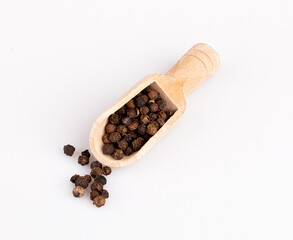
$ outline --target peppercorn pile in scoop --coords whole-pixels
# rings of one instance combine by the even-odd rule
[[[108,121],[105,127],[105,133],[102,138],[104,144],[102,150],[104,154],[111,155],[114,159],[119,160],[126,156],[128,156],[141,149],[141,148],[165,123],[174,113],[171,111],[166,111],[166,101],[160,97],[160,93],[149,86],[146,88],[117,111],[109,116]]]
[[[90,194],[90,198],[97,207],[101,207],[105,205],[106,200],[109,196],[108,191],[104,189],[104,185],[108,182],[105,176],[110,175],[112,171],[110,167],[104,166],[98,161],[93,161],[90,166],[91,170],[89,175],[81,176],[76,174],[71,177],[70,181],[75,184],[73,191],[73,196],[79,198],[83,197],[85,194],[85,190],[91,182],[93,177],[93,182],[90,187],[91,191]],[[90,160],[91,155],[88,150],[84,150],[78,158],[78,163],[84,166],[88,164]],[[67,156],[71,156],[74,154],[75,148],[70,145],[66,145],[63,150]]]

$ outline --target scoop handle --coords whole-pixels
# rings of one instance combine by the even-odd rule
[[[168,76],[175,79],[183,84],[184,95],[187,96],[197,88],[201,84],[215,73],[218,69],[220,64],[220,60],[219,56],[215,50],[208,45],[203,43],[195,44],[166,74]]]

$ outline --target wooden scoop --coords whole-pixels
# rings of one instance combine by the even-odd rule
[[[193,46],[165,75],[161,74],[153,74],[148,76],[143,79],[131,89],[119,100],[101,115],[94,123],[91,130],[89,138],[89,143],[91,151],[97,160],[103,164],[115,168],[128,166],[138,160],[161,139],[178,120],[183,114],[186,108],[186,103],[185,98],[201,84],[215,73],[219,67],[220,62],[218,54],[209,46],[202,43],[200,43]],[[171,110],[175,112],[169,120],[161,127],[157,133],[148,140],[140,150],[129,156],[125,156],[120,160],[115,160],[111,156],[103,154],[102,149],[103,144],[102,137],[105,132],[105,126],[108,120],[109,115],[115,112],[149,85],[159,92],[161,97],[167,101],[166,110]]]

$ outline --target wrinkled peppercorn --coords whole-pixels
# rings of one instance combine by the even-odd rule
[[[112,155],[110,154],[114,153],[115,147],[113,144],[107,144],[103,145],[102,149],[103,153],[107,155]]]
[[[90,175],[86,175],[84,176],[88,183],[92,182],[90,181],[92,180]]]
[[[89,159],[91,155],[88,149],[87,149],[80,154],[83,156],[87,156]]]
[[[103,188],[103,184],[98,181],[95,180],[92,184],[91,186],[91,190],[94,191],[98,191],[98,192],[102,190]]]
[[[127,116],[132,119],[136,117],[137,117],[137,113],[136,109],[128,109],[127,112]]]
[[[139,137],[133,141],[132,142],[132,147],[133,151],[137,151],[141,148],[144,143],[144,139],[140,137]]]
[[[121,136],[119,132],[114,132],[109,135],[109,140],[114,143],[118,142],[121,138]]]
[[[73,192],[73,196],[79,198],[83,197],[85,193],[84,187],[83,189],[81,186],[76,186],[75,188],[74,186]]]
[[[90,199],[92,200],[99,195],[100,195],[98,191],[94,190],[95,191],[91,191],[90,194]]]
[[[157,115],[158,118],[162,118],[164,120],[168,119],[167,118],[167,114],[163,111],[160,111]]]
[[[120,115],[118,116],[120,117],[126,113],[127,108],[124,104],[124,106],[120,108],[120,109],[116,111],[116,114]]]
[[[116,129],[116,131],[120,133],[122,135],[120,136],[125,136],[128,131],[128,128],[127,127],[123,125],[119,125]]]
[[[130,156],[133,152],[133,149],[130,147],[128,147],[124,152],[124,153],[126,156]]]
[[[89,158],[86,156],[79,156],[78,159],[78,163],[83,166],[88,164],[89,162]]]
[[[125,118],[122,118],[122,122],[125,126],[129,126],[130,125],[132,121],[131,122],[131,118],[127,117],[123,117]]]
[[[149,113],[149,108],[146,106],[142,106],[140,109],[140,113],[143,115],[145,115]]]
[[[128,108],[133,109],[136,107],[135,103],[133,99],[132,99],[126,104]]]
[[[150,121],[150,117],[147,115],[141,115],[140,119],[140,123],[145,125],[149,123]]]
[[[89,183],[87,178],[85,177],[79,176],[81,177],[78,177],[75,181],[75,186],[80,186],[85,189],[87,188]]]
[[[150,113],[149,115],[150,119],[154,121],[155,120],[157,119],[157,114],[155,113]]]
[[[115,125],[111,123],[110,123],[106,125],[105,129],[106,133],[112,133],[116,131],[116,125]]]
[[[73,183],[75,183],[76,179],[80,176],[77,174],[76,174],[74,175],[70,178],[70,181]]]
[[[119,160],[123,158],[123,151],[120,149],[115,149],[112,155],[114,159]]]
[[[157,129],[161,128],[160,127],[159,123],[156,121],[154,121],[150,123],[154,124]]]
[[[144,125],[139,125],[137,130],[138,134],[143,135],[145,134],[146,130],[146,126]]]
[[[67,144],[69,145],[65,145],[63,148],[64,154],[68,156],[72,156],[74,154],[75,148],[71,145]]]
[[[117,143],[118,148],[119,148],[124,151],[128,146],[128,142],[124,139],[123,139],[118,142]]]
[[[159,105],[153,102],[152,101],[149,105],[149,108],[151,112],[157,112],[159,110],[158,106]]]
[[[102,175],[103,173],[102,169],[103,168],[96,167],[92,168],[92,169],[90,173],[91,177],[95,178]]]
[[[106,178],[103,176],[97,176],[99,177],[95,178],[95,181],[97,181],[101,183],[103,185],[105,185],[107,182]]]
[[[148,96],[150,100],[155,100],[159,97],[159,93],[158,92],[154,90],[150,90],[148,93]]]
[[[104,197],[100,195],[98,195],[98,196],[94,198],[93,203],[95,205],[98,207],[101,207],[105,205],[105,201],[106,202]]]
[[[165,120],[163,118],[159,117],[157,120],[157,122],[161,128],[165,123]]]
[[[115,114],[111,114],[109,117],[109,122],[116,125],[120,123],[120,118],[118,114],[114,113]]]
[[[142,107],[144,105],[148,102],[148,97],[145,95],[141,95],[136,97],[135,98],[136,106],[138,107]]]
[[[112,171],[110,167],[106,166],[104,166],[102,170],[103,170],[103,174],[107,176],[108,175],[110,175]]]
[[[162,110],[166,107],[166,101],[161,98],[156,101],[156,102],[158,106],[159,109]]]
[[[137,138],[137,134],[134,132],[132,131],[130,132],[126,135],[124,139],[128,142],[132,141],[133,139]]]
[[[101,196],[105,197],[103,198],[108,198],[109,196],[109,194],[107,190],[103,189],[101,192]]]
[[[150,123],[147,127],[147,130],[146,130],[148,134],[153,135],[157,132],[158,129],[157,128],[155,124],[154,123]]]
[[[109,140],[109,134],[107,133],[103,135],[102,139],[103,143],[107,144],[112,142]]]
[[[139,124],[137,120],[134,120],[128,127],[129,130],[131,131],[135,131],[138,127]]]
[[[98,161],[95,161],[91,163],[90,167],[92,170],[95,166],[96,167],[102,168],[102,164]]]

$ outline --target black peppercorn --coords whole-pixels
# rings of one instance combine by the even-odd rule
[[[109,196],[109,194],[107,190],[103,189],[101,192],[101,196],[105,197],[103,198],[108,198]]]
[[[70,178],[70,181],[73,183],[75,183],[76,179],[80,176],[77,174],[76,174],[74,175]]]
[[[141,115],[140,119],[140,123],[145,125],[149,123],[150,121],[150,117],[147,115]]]
[[[139,107],[143,106],[144,105],[148,102],[148,97],[145,95],[141,95],[136,97],[135,98],[136,106]]]
[[[112,144],[105,144],[102,148],[103,153],[107,155],[111,155],[114,151],[115,150],[115,146]]]
[[[139,123],[137,119],[135,119],[128,127],[129,130],[131,131],[135,131],[138,127]]]
[[[152,112],[157,112],[159,110],[158,106],[159,105],[153,102],[152,102],[150,103],[149,104],[149,110]]]
[[[112,133],[116,131],[116,125],[110,123],[106,125],[105,128],[106,133]]]
[[[107,176],[108,175],[110,175],[112,171],[110,167],[106,166],[104,166],[102,170],[103,170],[103,174]]]
[[[83,197],[85,193],[84,187],[83,189],[81,186],[76,186],[75,188],[74,186],[73,192],[73,196],[79,198]]]
[[[88,149],[87,149],[81,153],[82,156],[86,156],[86,157],[90,158],[91,155]]]
[[[119,148],[124,151],[128,146],[128,142],[124,139],[123,139],[118,142],[117,143],[118,148]]]
[[[133,151],[137,151],[141,148],[144,143],[144,139],[140,137],[139,137],[133,141],[132,142],[132,147]]]
[[[68,156],[72,156],[74,154],[75,148],[71,145],[67,144],[69,145],[65,145],[63,148],[64,154]]]
[[[122,135],[120,136],[125,136],[128,131],[128,128],[127,127],[123,125],[119,125],[116,129],[116,131],[120,133]]]
[[[126,135],[124,139],[128,142],[132,141],[133,139],[137,138],[137,134],[134,132],[132,131],[130,132]]]
[[[134,109],[136,107],[135,103],[133,99],[131,99],[127,104],[126,102],[127,107],[131,109]]]
[[[98,191],[98,192],[102,190],[103,188],[103,184],[98,181],[95,180],[92,184],[91,186],[91,190],[94,191]]]
[[[160,128],[160,124],[156,121],[152,121],[154,122],[150,122],[155,125],[158,130]]]
[[[118,142],[121,138],[121,136],[119,132],[114,132],[109,135],[109,139],[110,141],[115,143]]]
[[[90,167],[92,170],[95,166],[96,167],[102,168],[102,164],[100,162],[96,161],[95,161],[91,163]]]
[[[157,115],[158,118],[162,118],[164,120],[168,119],[167,118],[167,114],[163,111],[160,111]]]
[[[148,93],[148,96],[150,100],[155,100],[159,97],[159,93],[158,92],[154,90],[150,90]]]
[[[92,180],[90,175],[86,175],[84,176],[88,183],[92,182],[90,181]]]
[[[83,166],[88,164],[89,162],[89,158],[86,156],[79,156],[78,159],[78,163]]]
[[[116,125],[120,123],[120,118],[118,114],[114,113],[115,114],[111,114],[109,117],[109,122]]]
[[[107,133],[103,135],[102,139],[103,143],[107,144],[110,143],[111,143],[111,142],[108,137],[109,137],[109,134]]]
[[[112,155],[114,159],[119,160],[123,158],[123,151],[120,149],[115,149]]]
[[[148,134],[153,135],[157,132],[158,129],[154,123],[150,123],[147,127],[147,130],[146,130]]]
[[[116,114],[120,115],[118,116],[120,117],[126,114],[127,107],[124,105],[124,106],[120,108],[120,109],[116,111]]]
[[[137,113],[136,109],[128,109],[127,112],[127,116],[132,119],[136,117],[137,117]]]
[[[145,134],[146,130],[146,126],[144,125],[139,125],[137,130],[138,134],[143,135]]]
[[[166,101],[161,98],[159,98],[156,102],[158,106],[159,109],[162,110],[166,107]]]
[[[103,185],[105,185],[107,182],[106,178],[103,176],[97,176],[99,177],[95,178],[95,181],[97,181],[101,183]]]
[[[146,106],[142,106],[140,109],[140,113],[143,115],[145,115],[149,113],[149,108]]]
[[[90,194],[90,199],[92,200],[99,195],[100,195],[98,191],[94,190],[95,191],[91,191]]]
[[[157,119],[157,114],[155,113],[150,113],[149,115],[150,119],[154,121],[155,120]]]
[[[123,117],[125,118],[122,118],[122,122],[125,126],[129,126],[130,125],[132,121],[131,122],[131,118],[127,117]]]
[[[124,153],[126,156],[130,156],[133,152],[133,149],[130,147],[128,147],[124,152]]]
[[[102,175],[103,173],[102,168],[96,167],[92,168],[92,169],[90,173],[90,175],[94,178],[95,178]]]
[[[87,188],[89,183],[87,178],[85,177],[80,177],[82,176],[78,177],[75,181],[75,186],[80,186],[85,189]]]
[[[165,120],[163,118],[159,117],[157,120],[158,123],[161,128],[165,123]]]
[[[105,201],[106,202],[104,197],[100,195],[98,195],[98,196],[94,198],[93,203],[95,205],[98,207],[101,207],[105,205]]]

